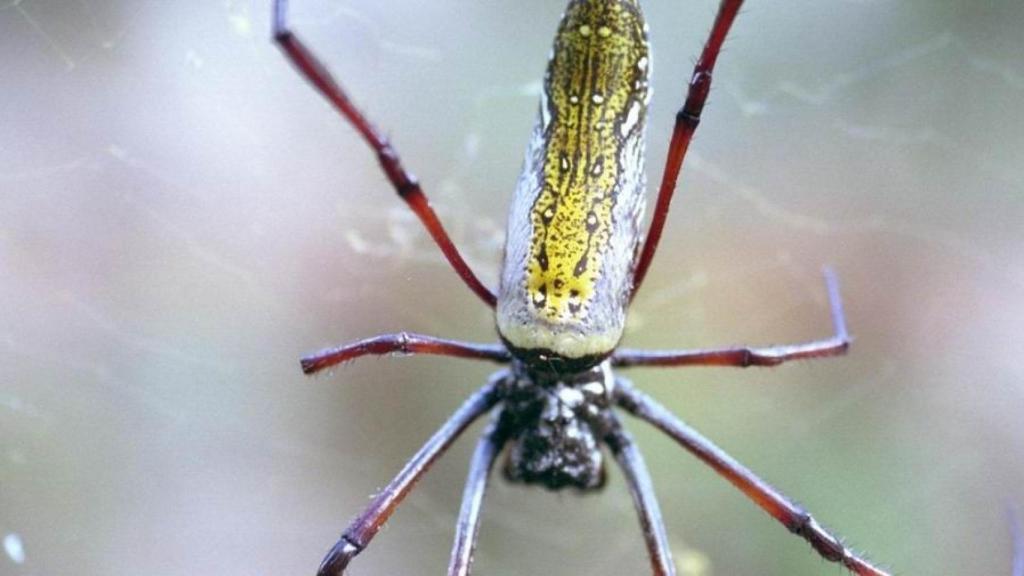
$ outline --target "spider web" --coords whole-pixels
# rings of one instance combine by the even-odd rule
[[[318,347],[401,329],[477,341],[493,340],[492,316],[460,283],[378,173],[372,155],[299,78],[269,42],[267,3],[231,0],[203,3],[0,0],[3,91],[0,107],[0,574],[50,574],[74,565],[78,573],[244,574],[310,571],[347,521],[492,368],[463,361],[367,359],[315,380],[301,377],[295,359]],[[1018,348],[1024,337],[1024,142],[1021,2],[850,1],[749,3],[726,47],[706,115],[687,163],[663,246],[631,314],[628,346],[665,348],[800,341],[827,334],[827,308],[819,267],[832,264],[840,276],[855,346],[849,358],[762,371],[637,371],[632,379],[875,559],[901,573],[1006,574],[1011,560],[1005,506],[1024,501],[1023,368]],[[541,72],[561,5],[537,0],[512,3],[293,0],[294,24],[395,142],[471,264],[488,284],[497,279],[506,211],[536,107]],[[580,498],[494,483],[485,512],[477,571],[507,574],[644,573],[647,565],[629,499],[615,470],[603,495]],[[682,574],[817,574],[823,563],[727,485],[650,429],[630,422],[649,462]],[[430,474],[356,565],[356,574],[443,571],[475,427]],[[714,14],[714,3],[649,2],[645,2],[654,48],[654,99],[649,121],[649,175],[656,183],[680,92]]]

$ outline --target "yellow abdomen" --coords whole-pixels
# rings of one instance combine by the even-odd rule
[[[514,350],[544,350],[567,359],[609,353],[621,336],[632,273],[632,263],[644,201],[643,152],[649,58],[645,23],[636,1],[581,0],[570,3],[560,25],[545,78],[541,109],[511,212],[498,310],[498,331]]]

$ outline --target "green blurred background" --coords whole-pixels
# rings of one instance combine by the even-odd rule
[[[167,2],[7,0],[0,5],[0,495],[0,574],[309,575],[347,522],[493,368],[489,365],[439,358],[366,359],[313,380],[300,375],[297,357],[328,345],[400,329],[478,341],[494,340],[492,316],[458,280],[382,178],[369,151],[295,73],[269,41],[269,7],[265,1]],[[1007,505],[1024,505],[1024,234],[1024,3],[915,0],[750,2],[727,45],[658,259],[632,311],[627,346],[682,347],[799,341],[829,334],[820,266],[831,263],[840,276],[855,344],[848,358],[759,370],[634,370],[629,377],[872,557],[900,574],[1002,575],[1010,568]],[[486,282],[496,283],[506,211],[536,109],[539,81],[562,4],[559,0],[430,2],[294,1],[294,24],[395,142],[426,188],[453,236]],[[617,472],[602,495],[581,497],[495,483],[487,501],[476,567],[479,574],[643,574],[649,570],[631,503]],[[839,574],[719,478],[645,425],[630,423],[648,459],[684,575]],[[353,568],[353,574],[443,574],[476,426],[435,468]],[[714,1],[649,1],[646,6],[655,53],[648,173],[656,183],[682,88],[715,12]]]

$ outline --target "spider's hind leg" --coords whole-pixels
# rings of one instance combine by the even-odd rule
[[[481,437],[472,458],[463,495],[448,572],[448,576],[469,576],[479,531],[482,507],[488,482],[494,463],[508,437],[495,419]]]
[[[392,481],[374,497],[368,507],[355,518],[325,557],[318,571],[318,576],[342,576],[349,562],[366,547],[432,464],[442,455],[470,424],[493,407],[498,401],[496,380],[503,378],[503,373],[498,373],[491,382],[465,401],[462,405],[409,461]]]
[[[890,576],[887,572],[877,568],[845,546],[839,538],[824,528],[805,510],[795,504],[724,451],[670,412],[663,406],[622,379],[617,379],[615,391],[617,404],[635,416],[646,421],[662,431],[736,487],[756,504],[782,524],[792,533],[801,537],[824,559],[838,563],[859,576]]]
[[[654,576],[675,576],[675,569],[665,527],[649,473],[641,453],[631,437],[622,427],[618,419],[612,416],[612,431],[606,435],[605,440],[623,472],[637,511],[653,571]]]

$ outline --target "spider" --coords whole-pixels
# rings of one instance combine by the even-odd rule
[[[713,469],[822,556],[861,576],[887,575],[857,555],[801,508],[612,370],[632,366],[774,366],[791,360],[842,355],[850,345],[835,275],[825,270],[834,334],[823,340],[784,346],[662,351],[617,350],[629,305],[645,278],[660,239],[686,151],[699,123],[721,47],[743,0],[723,0],[688,86],[685,102],[677,115],[652,220],[643,243],[640,239],[645,198],[644,155],[649,63],[647,29],[638,0],[570,0],[558,28],[544,80],[540,108],[509,215],[503,266],[497,295],[487,288],[464,261],[431,207],[418,181],[403,167],[397,151],[356,106],[320,61],[287,26],[287,0],[274,0],[273,38],[296,68],[358,132],[377,155],[382,170],[401,199],[413,210],[462,281],[495,312],[499,344],[475,344],[404,332],[378,336],[314,354],[301,360],[303,371],[310,374],[364,355],[431,354],[493,361],[506,365],[454,413],[342,534],[319,566],[319,576],[338,576],[369,543],[421,477],[471,423],[488,413],[491,419],[473,453],[458,519],[448,575],[469,575],[488,478],[499,455],[505,453],[504,474],[509,480],[561,490],[593,491],[605,483],[605,448],[621,468],[638,514],[654,575],[675,575],[666,533],[644,459],[616,413],[619,408],[661,430]]]

